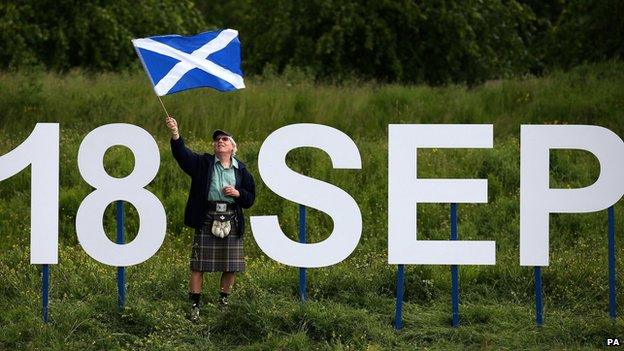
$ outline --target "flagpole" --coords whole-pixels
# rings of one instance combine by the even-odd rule
[[[171,117],[170,116],[167,111],[163,102],[158,94],[156,94],[158,99],[160,102],[160,103],[164,110],[167,116],[167,117]]]

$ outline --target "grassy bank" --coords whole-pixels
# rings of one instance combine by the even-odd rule
[[[220,93],[205,88],[162,97],[169,112],[180,120],[183,134],[199,136],[219,125],[247,140],[262,141],[269,133],[286,124],[308,122],[328,124],[345,132],[355,139],[379,139],[387,134],[387,123],[494,123],[496,136],[518,136],[520,123],[569,123],[602,125],[621,135],[624,98],[621,87],[624,81],[624,63],[610,63],[596,66],[582,66],[569,73],[554,73],[544,78],[495,81],[470,89],[463,86],[438,87],[383,85],[354,82],[338,86],[318,86],[310,83],[305,75],[295,72],[279,77],[253,78],[247,80],[247,89],[233,93]],[[162,139],[167,136],[162,124],[163,112],[144,73],[112,74],[88,74],[74,72],[61,76],[43,73],[0,74],[0,105],[4,109],[0,118],[0,130],[12,133],[26,133],[37,122],[46,121],[61,122],[64,131],[86,132],[102,124],[122,121],[139,125]]]
[[[52,268],[51,323],[43,325],[39,319],[40,297],[39,267],[29,265],[30,169],[0,183],[0,311],[0,349],[23,349],[192,349],[345,349],[491,349],[600,348],[605,337],[624,336],[622,317],[611,323],[607,313],[607,213],[551,215],[551,265],[543,270],[546,322],[542,329],[534,328],[532,269],[519,266],[519,127],[521,123],[602,125],[624,136],[624,65],[612,63],[539,78],[493,82],[471,89],[461,86],[434,88],[353,83],[342,86],[317,86],[297,74],[251,79],[246,90],[225,94],[205,89],[164,97],[168,110],[179,120],[182,134],[194,150],[209,150],[208,134],[219,126],[238,136],[241,159],[247,162],[258,183],[258,201],[247,215],[279,214],[282,228],[294,240],[297,229],[297,205],[281,199],[265,187],[257,172],[257,153],[265,137],[279,127],[298,122],[322,123],[340,129],[354,139],[362,158],[362,170],[333,170],[328,156],[319,150],[304,149],[291,152],[287,161],[293,169],[341,187],[357,201],[364,221],[361,242],[349,259],[329,268],[309,270],[308,303],[298,303],[297,270],[274,262],[262,253],[248,231],[246,240],[247,272],[238,278],[230,310],[223,312],[208,306],[199,325],[193,325],[185,319],[188,252],[192,232],[181,224],[189,181],[170,155],[163,113],[143,73],[91,75],[76,72],[61,76],[44,73],[14,73],[0,75],[0,155],[16,147],[39,121],[61,122],[60,261]],[[461,329],[450,328],[450,273],[446,266],[408,266],[403,331],[392,330],[396,266],[387,265],[387,125],[391,123],[494,123],[495,142],[492,150],[422,150],[419,154],[419,177],[488,178],[489,203],[459,206],[459,237],[468,240],[496,240],[497,265],[460,267]],[[139,125],[154,136],[160,147],[162,167],[148,189],[158,196],[167,211],[168,233],[161,250],[147,262],[128,269],[127,309],[116,312],[115,268],[99,264],[86,255],[77,242],[74,225],[75,214],[83,198],[93,190],[80,177],[75,160],[81,140],[91,130],[103,124],[121,122]],[[551,155],[551,187],[580,187],[592,184],[600,170],[594,157],[581,151],[554,151]],[[448,204],[418,206],[419,239],[447,239],[449,234]],[[128,150],[114,147],[105,157],[106,167],[113,176],[127,175],[135,164]],[[311,242],[323,241],[332,226],[331,218],[319,211],[310,211],[308,229]],[[138,218],[131,207],[127,219],[130,238],[136,233]],[[114,221],[112,204],[104,220],[108,235],[113,239]],[[218,277],[210,275],[204,286],[212,302]],[[618,214],[616,225],[621,239],[622,217]],[[621,292],[617,304],[624,306]],[[618,267],[624,262],[619,254]]]

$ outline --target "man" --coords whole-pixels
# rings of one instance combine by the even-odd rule
[[[174,157],[183,171],[191,177],[191,186],[185,210],[185,225],[195,229],[190,262],[191,272],[189,286],[189,297],[192,301],[190,319],[195,320],[199,319],[203,272],[222,272],[220,283],[219,302],[221,307],[227,306],[228,298],[234,284],[236,272],[242,272],[245,268],[243,249],[244,217],[242,209],[251,207],[255,199],[255,185],[253,177],[246,168],[245,164],[235,158],[237,147],[232,135],[222,130],[215,130],[212,136],[214,155],[206,153],[202,155],[196,153],[187,148],[179,134],[177,121],[171,117],[167,117],[166,122],[171,134],[171,148]]]

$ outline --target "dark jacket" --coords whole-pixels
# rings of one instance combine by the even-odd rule
[[[200,229],[204,221],[206,209],[206,204],[213,172],[213,168],[215,160],[215,156],[207,153],[200,155],[192,151],[186,147],[182,138],[175,140],[171,139],[171,148],[174,157],[184,172],[191,176],[191,186],[185,210],[185,217],[184,221],[185,225],[196,229]],[[255,185],[253,177],[246,168],[245,164],[238,160],[238,169],[235,168],[236,188],[240,194],[239,198],[234,198],[235,203],[238,204],[237,215],[237,219],[240,226],[240,235],[244,234],[244,220],[242,208],[249,208],[253,205],[255,198]]]

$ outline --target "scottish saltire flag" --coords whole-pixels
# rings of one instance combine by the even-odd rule
[[[241,67],[241,52],[238,31],[230,29],[221,30],[201,33],[193,36],[170,35],[156,36],[131,40],[154,87],[156,94],[160,96],[199,87],[209,87],[222,91],[228,91],[245,88]]]

